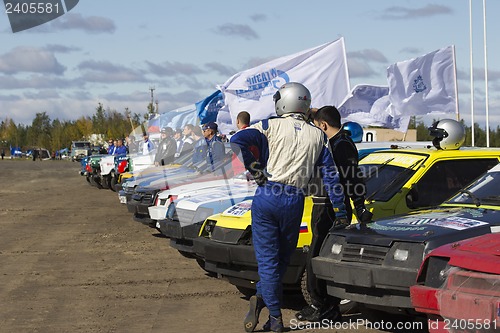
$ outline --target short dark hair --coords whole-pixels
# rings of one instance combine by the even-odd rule
[[[237,118],[241,123],[245,125],[249,125],[250,123],[250,114],[246,111],[242,111],[238,113]]]
[[[339,112],[335,106],[324,106],[320,108],[317,111],[312,113],[312,117],[314,121],[319,121],[317,122],[325,121],[329,126],[337,128],[341,128],[341,117]]]

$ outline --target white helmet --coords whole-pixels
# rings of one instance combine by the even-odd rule
[[[311,95],[308,89],[303,85],[299,83],[295,82],[284,83],[280,88],[273,96],[273,98],[275,105],[276,114],[279,116],[289,113],[305,113],[309,110],[311,103]]]
[[[459,122],[455,120],[451,119],[444,119],[434,123],[432,127],[429,127],[429,134],[435,138],[432,141],[434,146],[438,149],[447,150],[452,150],[459,149],[465,141],[465,129],[463,125]]]

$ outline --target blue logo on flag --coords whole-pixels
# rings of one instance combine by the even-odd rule
[[[289,77],[287,73],[277,69],[273,68],[271,70],[254,75],[247,78],[246,81],[248,85],[248,89],[236,90],[236,95],[240,98],[258,100],[263,96],[272,95],[285,83],[287,83],[290,81]]]
[[[426,90],[427,88],[423,80],[421,75],[420,75],[414,80],[413,87],[413,88],[416,93],[419,93]]]

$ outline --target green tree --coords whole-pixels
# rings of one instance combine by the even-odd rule
[[[51,122],[50,118],[45,112],[37,113],[35,118],[32,122],[32,126],[28,128],[27,134],[28,138],[28,144],[32,146],[41,147],[45,148],[50,147],[51,139]]]

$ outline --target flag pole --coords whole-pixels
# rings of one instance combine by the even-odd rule
[[[470,31],[469,36],[470,58],[470,83],[471,105],[471,146],[475,147],[475,133],[474,112],[474,86],[473,63],[473,46],[472,37],[473,39],[472,30],[472,0],[469,0],[469,29]]]
[[[457,77],[456,62],[455,49],[455,45],[452,45],[453,60],[454,76],[454,80],[455,98],[456,118],[457,121],[460,121],[459,109],[458,98],[458,88]]]
[[[488,85],[487,52],[487,48],[486,25],[486,0],[483,0],[483,19],[484,41],[484,52],[485,74],[485,99],[486,121],[486,147],[490,147],[489,128],[489,108],[488,89]]]

